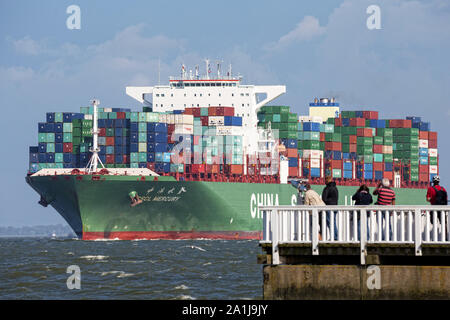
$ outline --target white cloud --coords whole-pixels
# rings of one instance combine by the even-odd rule
[[[326,29],[325,27],[321,26],[318,19],[312,16],[305,16],[302,21],[299,22],[295,28],[286,34],[281,37],[276,43],[269,44],[266,49],[270,51],[282,50],[294,43],[309,40],[313,38],[321,35],[325,33]]]
[[[11,40],[14,48],[18,53],[26,55],[37,55],[43,52],[44,49],[41,44],[27,36],[24,37],[24,38],[16,40]]]

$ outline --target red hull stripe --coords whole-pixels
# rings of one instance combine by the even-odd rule
[[[172,231],[123,231],[119,232],[83,232],[82,240],[114,239],[125,240],[148,239],[165,239],[169,240],[184,239],[211,239],[234,240],[258,240],[262,239],[262,232],[258,231],[186,231],[182,232]]]

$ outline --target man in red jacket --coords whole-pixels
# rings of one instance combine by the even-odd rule
[[[426,200],[432,205],[447,205],[448,203],[448,199],[447,192],[444,187],[443,187],[439,185],[440,181],[440,177],[438,176],[434,176],[433,179],[433,186],[430,186],[427,191]],[[441,211],[437,211],[437,217],[439,221],[440,224],[441,222]],[[444,216],[444,220],[445,222],[445,218]]]

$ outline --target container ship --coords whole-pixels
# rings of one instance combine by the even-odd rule
[[[197,65],[189,74],[183,64],[179,77],[170,77],[169,84],[150,87],[126,87],[126,93],[142,104],[142,111],[120,108],[99,107],[99,100],[93,100],[91,106],[81,107],[80,112],[47,112],[45,122],[38,123],[38,144],[29,148],[30,161],[26,181],[40,196],[39,204],[52,206],[69,224],[80,239],[90,240],[101,239],[261,239],[262,217],[257,207],[261,205],[296,205],[298,191],[288,182],[292,179],[307,178],[313,189],[321,193],[326,176],[332,176],[339,188],[339,204],[352,205],[351,198],[360,184],[375,187],[381,179],[388,178],[394,187],[397,204],[424,204],[426,189],[433,176],[438,174],[437,132],[430,131],[430,124],[415,116],[409,116],[404,119],[380,119],[378,112],[361,107],[359,111],[342,111],[334,98],[315,98],[309,105],[309,114],[301,115],[291,112],[290,106],[266,105],[287,91],[282,85],[259,86],[243,84],[240,76],[234,77],[230,68],[225,76],[221,74],[220,64],[217,64],[217,75],[212,76],[210,64],[206,59],[206,75],[200,77]]]

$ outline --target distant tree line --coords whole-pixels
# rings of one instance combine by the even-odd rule
[[[75,234],[71,228],[67,225],[58,224],[56,225],[49,225],[27,226],[16,227],[10,226],[0,226],[0,236],[51,236],[54,234],[58,237],[75,237]]]

